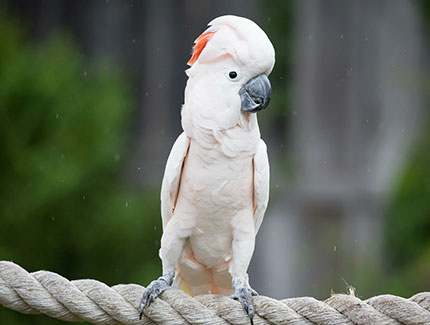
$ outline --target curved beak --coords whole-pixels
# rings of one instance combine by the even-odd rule
[[[269,80],[265,74],[261,74],[251,79],[239,90],[239,94],[241,99],[241,110],[245,112],[250,112],[254,113],[266,108],[270,101],[271,95],[271,86]]]

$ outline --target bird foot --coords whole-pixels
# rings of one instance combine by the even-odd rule
[[[233,288],[235,291],[235,293],[228,296],[231,298],[239,301],[245,310],[248,315],[250,319],[251,325],[254,325],[253,320],[255,313],[255,309],[252,300],[252,296],[255,296],[259,294],[253,289],[249,286],[245,286],[242,282],[237,281],[233,281]]]
[[[168,289],[171,289],[174,276],[173,272],[164,275],[153,281],[147,286],[142,298],[140,306],[140,310],[139,319],[142,319],[142,317],[145,307],[149,306],[161,293]]]

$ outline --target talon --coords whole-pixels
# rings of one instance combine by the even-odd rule
[[[244,283],[240,282],[233,281],[233,287],[235,291],[235,293],[228,296],[231,298],[239,301],[250,319],[251,325],[253,325],[253,318],[255,314],[255,311],[254,306],[252,300],[252,296],[258,295],[258,294],[255,290],[248,286],[243,285],[243,284]]]
[[[173,281],[174,273],[168,273],[160,277],[156,280],[152,281],[147,287],[144,293],[141,301],[140,308],[139,319],[141,320],[143,315],[144,309],[148,306],[162,293],[166,290],[172,288],[171,284]]]

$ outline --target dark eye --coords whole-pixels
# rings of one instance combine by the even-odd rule
[[[235,79],[237,76],[237,72],[235,71],[230,71],[229,74],[229,78],[231,79]]]

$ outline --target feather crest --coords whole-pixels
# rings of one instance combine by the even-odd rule
[[[187,63],[188,65],[192,66],[198,59],[201,53],[205,47],[208,41],[214,36],[215,32],[206,32],[202,34],[195,40],[194,44],[192,57],[190,59]]]

